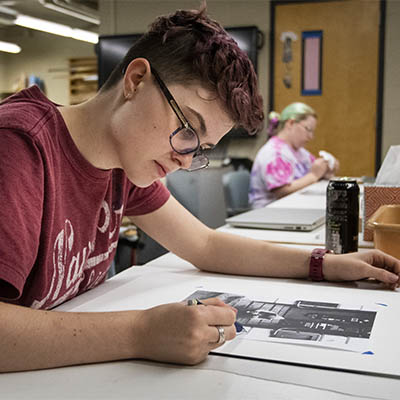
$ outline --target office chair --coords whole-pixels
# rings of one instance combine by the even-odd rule
[[[182,170],[176,171],[172,174],[167,174],[167,187],[175,198],[187,209],[203,223],[212,228],[216,228],[224,225],[226,216],[224,195],[222,184],[222,177],[226,172],[226,168],[209,168],[197,171],[189,172]]]
[[[249,210],[250,208],[248,201],[248,195],[250,179],[250,172],[246,169],[241,169],[229,172],[223,175],[222,180],[223,181],[224,195],[225,199],[227,216],[232,216]]]

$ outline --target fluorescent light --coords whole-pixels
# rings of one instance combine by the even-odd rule
[[[51,1],[45,0],[39,0],[40,3],[45,7],[49,9],[51,9],[58,12],[66,14],[93,24],[100,25],[100,21],[97,15],[90,15],[86,13],[82,10],[82,11],[78,10],[76,11],[72,9],[68,8],[68,3],[63,6],[55,4]]]
[[[18,53],[21,51],[21,47],[13,43],[6,42],[2,41],[0,41],[0,51],[12,53]]]
[[[86,41],[92,43],[97,43],[98,41],[98,34],[93,32],[79,29],[75,28],[76,29],[72,29],[72,33],[71,37],[75,39],[80,40]]]
[[[69,37],[71,32],[71,28],[67,26],[48,21],[28,16],[24,15],[17,15],[17,16],[14,22],[17,25],[32,29],[38,30],[62,36]]]
[[[19,14],[16,18],[14,22],[17,25],[32,29],[43,31],[49,33],[66,37],[70,37],[74,39],[80,40],[92,43],[98,43],[98,34],[88,31],[78,29],[74,29],[70,27],[65,25],[52,22],[45,20],[32,17],[25,15]]]

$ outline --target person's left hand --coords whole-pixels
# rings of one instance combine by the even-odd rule
[[[331,281],[343,281],[358,280],[368,278],[374,278],[384,283],[393,290],[400,286],[400,260],[397,259],[379,250],[367,250],[369,251],[336,255],[334,254],[326,254],[324,258],[323,271],[325,279]]]
[[[340,165],[339,160],[335,158],[335,161],[333,171],[335,175],[339,170],[340,168]]]

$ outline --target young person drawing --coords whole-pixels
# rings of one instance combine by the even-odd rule
[[[263,207],[275,200],[294,192],[323,178],[328,180],[338,171],[339,163],[333,156],[325,152],[325,157],[316,158],[303,147],[313,139],[317,124],[317,116],[314,110],[304,103],[297,102],[289,105],[279,114],[273,111],[269,115],[269,133],[271,137],[267,142],[258,152],[252,167],[249,194],[249,203],[254,208]]]
[[[178,169],[196,169],[208,165],[204,149],[214,146],[235,125],[242,125],[251,131],[260,128],[263,118],[261,98],[257,91],[256,76],[247,57],[216,22],[210,19],[203,8],[199,11],[179,11],[171,15],[157,18],[145,36],[134,45],[97,95],[83,104],[63,107],[53,104],[34,86],[7,99],[0,107],[0,179],[2,183],[0,217],[0,371],[19,371],[121,359],[136,358],[192,364],[202,361],[210,351],[235,336],[235,310],[216,299],[205,300],[206,305],[189,307],[183,302],[163,305],[146,310],[100,313],[67,313],[48,310],[104,281],[117,244],[119,226],[123,215],[129,216],[134,223],[171,251],[203,270],[232,274],[304,278],[309,276],[310,252],[286,248],[215,231],[202,224],[174,199],[160,182],[160,178]],[[380,252],[372,251],[367,253],[324,257],[323,273],[328,280],[351,280],[373,277],[394,287],[398,284],[400,261]]]

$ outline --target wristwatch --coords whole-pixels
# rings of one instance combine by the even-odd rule
[[[309,269],[309,278],[314,281],[320,281],[324,280],[323,269],[323,260],[326,253],[331,253],[331,250],[324,249],[320,248],[317,248],[312,251],[310,260]]]

